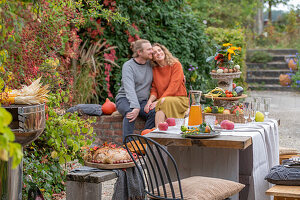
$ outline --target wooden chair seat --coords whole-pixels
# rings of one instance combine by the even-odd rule
[[[243,189],[245,185],[235,182],[227,180],[215,178],[206,177],[198,176],[195,176],[187,178],[181,180],[181,185],[184,198],[188,200],[199,200],[197,199],[206,200],[221,200],[230,197],[239,192]],[[176,196],[180,196],[180,192],[178,189],[178,182],[173,182],[175,193]],[[168,197],[172,195],[169,187],[166,187],[166,192]],[[163,188],[164,187],[160,186],[160,195],[158,194],[156,189],[155,195],[160,196],[163,192]]]

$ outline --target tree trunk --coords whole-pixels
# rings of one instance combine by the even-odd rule
[[[268,13],[268,21],[269,19],[268,23],[272,23],[272,9],[271,11],[272,6],[272,2],[269,0],[268,2],[269,6]]]
[[[258,7],[257,11],[256,26],[256,31],[258,35],[262,34],[264,26],[263,10],[263,6],[264,0],[259,0],[261,1],[261,5]]]

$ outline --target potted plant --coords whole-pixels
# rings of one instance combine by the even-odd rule
[[[234,46],[230,43],[225,43],[221,46],[222,47],[218,46],[215,55],[211,56],[206,59],[207,62],[214,62],[215,69],[211,71],[213,72],[211,73],[219,73],[217,74],[225,73],[229,73],[240,72],[240,66],[234,64],[234,57],[241,51],[241,47],[236,47]]]

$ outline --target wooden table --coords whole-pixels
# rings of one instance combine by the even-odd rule
[[[148,133],[146,136],[165,146],[200,146],[204,147],[221,148],[238,149],[242,150],[247,148],[248,147],[252,144],[252,140],[250,136],[239,136],[241,137],[233,136],[227,136],[221,135],[217,137],[211,138],[202,139],[198,139],[182,138],[182,136],[178,134],[166,134],[152,133]]]
[[[193,176],[203,176],[219,178],[240,182],[239,172],[240,168],[239,164],[240,160],[240,151],[246,150],[252,143],[252,138],[249,136],[230,136],[220,135],[214,138],[198,139],[182,138],[182,136],[178,134],[149,133],[145,136],[154,140],[162,145],[164,145],[174,158],[177,164],[181,179]],[[171,174],[175,174],[174,169],[169,169]],[[238,199],[238,194],[231,198],[234,199]]]

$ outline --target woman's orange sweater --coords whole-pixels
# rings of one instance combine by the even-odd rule
[[[177,62],[171,66],[167,66],[161,67],[159,66],[153,67],[153,78],[152,87],[150,93],[152,95],[156,96],[157,99],[168,96],[187,96],[187,93],[185,85],[184,76],[183,70],[180,62]]]

